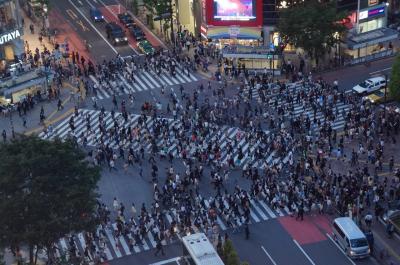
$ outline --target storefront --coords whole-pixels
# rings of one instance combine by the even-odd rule
[[[9,63],[14,62],[16,57],[19,57],[24,51],[24,45],[21,37],[23,34],[23,30],[21,24],[20,17],[18,9],[19,5],[17,0],[12,1],[10,0],[8,1],[1,1],[0,6],[0,76],[4,76],[8,67]]]
[[[9,77],[1,80],[0,85],[0,105],[5,105],[9,103],[16,103],[21,101],[29,95],[34,96],[38,94],[38,91],[41,95],[45,95],[47,89],[51,83],[53,78],[53,73],[48,73],[46,74],[40,71],[36,70],[32,70],[16,76]]]
[[[386,3],[378,4],[378,1],[369,0],[367,7],[360,9],[358,16],[358,25],[357,22],[357,12],[351,16],[355,20],[352,20],[353,24],[353,30],[350,30],[346,40],[343,46],[345,61],[346,64],[354,64],[392,55],[394,53],[392,42],[398,38],[398,31],[388,28],[387,27],[387,13],[388,7]]]
[[[245,46],[237,45],[235,46],[229,46],[222,49],[222,57],[225,58],[228,63],[228,67],[231,65],[237,68],[243,68],[257,72],[268,72],[274,75],[280,75],[280,71],[282,64],[282,56],[276,53],[268,47],[262,46]]]
[[[262,44],[262,0],[202,0],[202,23],[200,29],[200,33],[204,40],[212,41],[219,44],[221,48],[222,48],[228,45],[233,45],[256,46]]]
[[[222,48],[229,45],[257,46],[262,44],[260,37],[261,32],[261,28],[257,28],[234,26],[228,26],[230,27],[224,26],[219,27],[217,26],[210,26],[206,27],[201,27],[201,34],[204,39],[211,40],[216,43]]]

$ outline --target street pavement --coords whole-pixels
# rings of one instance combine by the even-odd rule
[[[100,63],[104,60],[109,60],[114,58],[118,54],[124,57],[137,56],[142,54],[137,47],[137,43],[132,37],[129,31],[121,24],[119,22],[117,15],[126,11],[125,8],[116,1],[110,0],[81,0],[77,1],[69,0],[64,1],[59,1],[55,2],[54,7],[61,15],[66,23],[73,27],[74,33],[78,35],[81,41],[86,41],[90,46],[90,58],[95,62]],[[128,44],[124,45],[113,45],[107,38],[105,27],[105,25],[110,22],[114,22],[120,25],[125,31],[126,35],[128,38]],[[163,49],[165,45],[157,39],[153,33],[146,28],[145,28],[143,24],[135,18],[135,20],[139,26],[143,29],[147,39],[156,49]],[[95,8],[100,10],[105,18],[105,22],[95,22],[90,19],[90,8]]]
[[[273,208],[262,200],[253,200],[251,204],[251,212],[250,239],[245,241],[243,232],[235,233],[228,227],[222,216],[218,216],[218,225],[222,234],[226,232],[233,241],[241,259],[247,261],[252,265],[264,264],[279,265],[290,265],[379,264],[374,258],[358,261],[350,261],[330,238],[330,216],[307,216],[303,222],[296,221],[287,208]],[[191,93],[201,84],[207,85],[209,80],[198,74],[187,75],[179,73],[175,79],[164,72],[160,77],[150,72],[144,72],[137,75],[137,83],[131,84],[120,74],[115,82],[111,82],[91,96],[99,99],[99,106],[106,107],[106,127],[112,126],[111,111],[112,107],[111,98],[115,93],[119,102],[124,99],[128,101],[128,94],[135,94],[135,105],[131,107],[129,121],[126,126],[136,126],[141,104],[146,101],[162,104],[164,113],[169,100],[167,95],[171,93],[179,99],[177,90],[181,84],[185,86],[185,90]],[[116,14],[120,11],[113,0],[83,0],[69,1],[56,1],[55,8],[70,27],[77,40],[86,40],[91,44],[90,58],[97,62],[114,58],[118,54],[125,56],[140,56],[134,41],[130,39],[129,45],[115,47],[107,41],[103,23],[93,23],[89,17],[89,8],[94,7],[100,8],[108,21],[116,21]],[[125,173],[119,163],[117,172],[110,172],[105,168],[99,187],[104,202],[109,206],[115,196],[128,207],[133,201],[137,205],[144,203],[150,205],[152,201],[152,188],[150,182],[148,163],[143,164],[144,177],[140,178],[137,167],[131,168]],[[155,242],[150,231],[144,240],[143,245],[135,246],[132,251],[128,247],[129,238],[122,236],[115,238],[112,227],[105,234],[104,241],[108,263],[121,265],[130,264],[148,264],[181,256],[182,250],[177,237],[164,242],[166,257],[154,257]],[[54,132],[50,136],[40,132],[42,127],[36,126],[39,116],[37,107],[29,115],[28,129],[14,123],[17,132],[36,132],[44,139],[52,139],[56,136],[65,139],[71,132],[67,122],[74,115],[71,111],[75,103],[69,100],[69,90],[64,91],[62,97],[66,104],[64,110],[52,112],[57,107],[52,103],[43,102],[46,112],[59,118],[54,120]],[[360,65],[320,75],[328,81],[339,80],[339,87],[344,91],[349,91],[356,84],[377,73],[390,71],[390,66],[393,59],[389,58],[372,63],[371,66]],[[209,138],[218,138],[224,154],[229,138],[233,138],[239,128],[225,126],[221,126]],[[256,147],[244,140],[234,146],[235,154],[241,149],[250,150],[247,159],[243,160],[242,166],[246,164],[260,167],[264,164],[253,159],[252,154]],[[97,135],[99,111],[94,109],[89,98],[81,109],[84,114],[90,114],[90,122]],[[241,177],[239,171],[234,171],[230,177],[232,182],[227,188],[231,190],[237,184],[245,188],[250,186],[250,181]],[[254,101],[266,96],[270,99],[270,106],[276,99],[280,107],[282,103],[278,94],[264,95],[254,89],[244,93],[251,93]],[[84,233],[79,233],[72,240],[82,255],[86,245]],[[294,105],[294,117],[303,114],[312,117],[315,113],[309,108],[304,109],[299,103]],[[201,192],[206,201],[215,195],[207,181],[200,186]],[[77,135],[84,131],[86,121],[83,115],[75,118]],[[60,255],[68,250],[68,238],[62,238],[58,243]],[[339,131],[344,127],[343,115],[334,121],[333,127]],[[340,102],[332,108],[345,112],[349,111],[349,106]],[[164,213],[169,223],[176,217],[175,211],[169,211]],[[276,163],[273,152],[265,154],[267,163]],[[237,93],[237,84],[231,83],[227,96]],[[9,120],[1,117],[0,127],[10,129]],[[182,161],[176,160],[174,164],[178,171],[183,169]],[[166,120],[170,127],[179,122],[169,117]],[[169,162],[159,160],[160,168],[168,168]],[[88,143],[88,147],[96,147],[96,139],[91,139]],[[98,76],[90,76],[90,82],[99,83]],[[176,144],[171,144],[168,148],[176,154]],[[162,46],[158,42],[150,37],[151,42],[156,46]],[[299,85],[292,84],[293,91],[301,89]],[[164,95],[161,90],[162,84],[168,88]],[[319,119],[322,115],[319,110],[316,115]],[[238,227],[242,224],[238,221],[233,227]],[[111,145],[115,147],[116,143],[109,139]],[[177,264],[173,261],[164,264]],[[152,35],[146,31],[146,35]],[[161,177],[160,182],[165,180]]]
[[[307,229],[303,224],[311,221],[298,222],[301,226],[296,228],[293,224],[294,219],[287,208],[279,209],[273,209],[262,200],[251,201],[251,240],[247,241],[243,239],[244,235],[240,234],[232,234],[222,216],[218,216],[218,223],[221,233],[228,232],[232,237],[242,260],[249,260],[251,264],[353,264],[336,246],[329,237],[329,224],[325,221],[323,225],[324,231],[320,232],[321,228],[316,226],[308,231],[305,241],[300,238],[295,241],[296,233],[288,230],[292,227],[301,230]],[[151,190],[147,176],[141,179],[138,175],[136,167],[124,173],[121,168],[118,172],[105,172],[100,184],[100,188],[105,202],[111,202],[114,196],[125,203],[135,202],[137,206],[142,202],[150,203],[152,201]],[[153,101],[161,101],[162,95],[159,89],[162,83],[170,87],[172,92],[180,85],[179,80],[187,80],[185,89],[191,89],[191,81],[196,84],[200,82],[206,82],[198,75],[184,76],[174,79],[166,74],[160,79],[145,72],[138,76],[139,81],[132,87],[122,76],[118,76],[120,84],[111,84],[109,92],[102,92],[97,95],[106,109],[110,109],[111,105],[109,98],[116,90],[120,100],[129,94],[135,92],[137,102],[147,98],[152,90],[152,97],[159,97]],[[128,246],[129,238],[125,236],[113,237],[113,229],[109,229],[105,236],[105,246],[108,262],[115,264],[125,264],[136,257],[131,256],[145,257],[145,253],[152,253],[156,243],[149,232],[142,245],[130,250]],[[85,116],[89,114],[91,127],[95,132],[95,136],[99,134],[98,118],[100,111],[89,106],[80,110],[83,114],[74,118],[76,127],[75,134],[79,135],[85,131],[87,122]],[[71,130],[68,121],[76,114],[71,114],[55,125],[52,134],[39,133],[39,136],[45,139],[53,139],[57,137],[64,139],[69,136]],[[220,137],[219,142],[223,152],[229,142],[228,138],[233,138],[239,128],[222,126],[209,137],[210,139]],[[178,252],[180,247],[176,238],[162,242],[174,253]],[[74,242],[82,254],[86,245],[82,232],[74,238]],[[294,115],[306,114],[311,115],[311,109],[304,109],[299,105],[295,107]],[[62,238],[59,243],[60,255],[68,249],[67,244],[69,238]],[[132,114],[125,126],[136,126],[139,115]],[[105,126],[110,127],[114,124],[110,111],[106,111]],[[245,149],[249,148],[254,151],[245,140],[234,147],[236,154],[240,148]],[[213,193],[208,191],[207,183],[201,187],[205,198],[212,197]],[[169,223],[177,217],[174,211],[164,213]],[[168,123],[170,128],[180,122],[170,118],[162,118]],[[246,187],[236,171],[232,176],[242,187]],[[88,140],[88,147],[97,147],[96,138]],[[251,91],[254,100],[264,96],[255,90]],[[250,165],[255,165],[258,161],[253,161],[250,154],[247,160],[242,160]],[[274,157],[272,153],[266,154],[267,162],[272,162]],[[360,264],[377,264],[371,259],[367,261],[359,261]],[[107,141],[113,148],[118,146],[112,138]],[[168,148],[176,155],[176,145],[172,144]],[[342,127],[343,121],[338,120],[336,126],[339,131]],[[349,107],[342,104],[336,107],[347,111]],[[160,160],[160,165],[167,168],[169,164]],[[292,84],[293,90],[302,89],[296,84]],[[90,76],[92,82],[98,82],[95,76]],[[152,122],[149,118],[148,126],[152,128]],[[241,224],[239,220],[234,226],[240,227]],[[272,100],[280,95],[270,95]],[[231,93],[236,92],[233,84]],[[289,225],[285,225],[285,221],[289,220]],[[198,231],[197,227],[193,227],[194,231]],[[124,90],[118,90],[121,85]],[[182,164],[176,166],[182,169]],[[162,144],[160,138],[157,143]],[[148,145],[145,150],[150,151]],[[134,144],[134,148],[140,148]],[[116,117],[120,114],[116,112]],[[312,240],[308,240],[308,235]],[[281,246],[285,246],[284,251]]]

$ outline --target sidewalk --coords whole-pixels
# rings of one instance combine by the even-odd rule
[[[58,99],[54,99],[50,101],[46,99],[41,102],[35,104],[34,108],[29,110],[26,115],[19,116],[17,111],[12,112],[6,116],[0,116],[0,127],[6,130],[8,140],[12,137],[12,126],[16,134],[24,134],[41,133],[44,127],[54,123],[64,118],[73,112],[75,105],[78,101],[71,101],[71,92],[72,86],[65,82],[61,91],[60,98],[64,107],[63,109],[58,111],[57,108]],[[43,107],[46,119],[45,120],[45,124],[39,124],[40,118],[40,113],[41,107]],[[25,128],[23,125],[23,118],[25,118],[27,123]]]

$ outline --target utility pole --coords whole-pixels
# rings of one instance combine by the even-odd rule
[[[174,49],[175,47],[175,40],[173,22],[173,13],[172,4],[172,0],[170,0],[168,1],[169,5],[169,11],[171,15],[170,17],[171,29],[171,41],[173,44]]]

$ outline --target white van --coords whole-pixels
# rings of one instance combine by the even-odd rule
[[[335,219],[333,223],[333,235],[334,239],[344,251],[350,258],[362,258],[366,257],[370,255],[370,250],[368,242],[366,237],[364,234],[354,222],[351,218],[347,217],[341,217]]]
[[[359,84],[353,87],[353,90],[359,94],[370,93],[374,91],[378,90],[385,87],[386,85],[386,81],[384,77],[378,76],[380,77],[376,77],[370,78]]]

